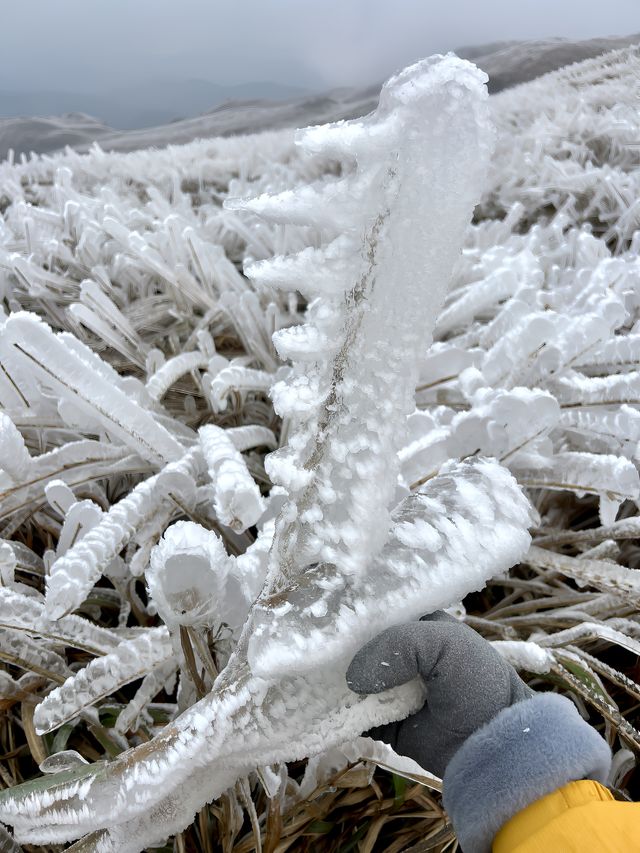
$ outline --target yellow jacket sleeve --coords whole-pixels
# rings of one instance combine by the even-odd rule
[[[640,804],[615,800],[609,790],[596,781],[583,780],[571,782],[532,803],[512,817],[498,832],[493,842],[492,853],[590,853],[629,853],[640,850]]]

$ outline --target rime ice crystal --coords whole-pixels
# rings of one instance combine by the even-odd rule
[[[429,481],[420,492],[404,499],[393,509],[390,539],[365,572],[355,577],[342,575],[333,565],[322,565],[299,576],[282,604],[282,594],[256,605],[254,629],[249,644],[249,662],[255,675],[272,678],[277,672],[304,673],[317,666],[319,649],[325,662],[335,660],[337,666],[380,630],[447,606],[475,589],[481,589],[490,577],[507,569],[523,555],[530,541],[527,529],[533,522],[530,505],[509,473],[493,461],[462,462]]]
[[[199,432],[200,441],[213,485],[215,510],[221,523],[226,525],[240,533],[257,522],[264,510],[264,503],[257,485],[248,470],[244,460],[225,430],[213,425],[208,425],[201,428]]]
[[[212,628],[219,626],[224,620],[235,627],[244,620],[250,603],[245,600],[234,572],[234,560],[226,553],[223,543],[213,531],[208,531],[193,522],[179,521],[168,528],[161,540],[151,553],[150,566],[147,576],[151,595],[165,623],[173,628],[177,625],[188,625]]]
[[[492,142],[482,73],[451,56],[428,59],[403,71],[383,86],[378,111],[363,119],[310,129],[299,134],[299,145],[317,155],[330,150],[351,164],[342,178],[272,197],[263,195],[243,207],[275,221],[332,225],[328,233],[348,232],[326,246],[248,268],[258,281],[304,281],[306,295],[319,297],[310,304],[306,325],[276,333],[274,341],[281,355],[294,361],[293,374],[274,388],[275,409],[295,425],[288,447],[269,457],[269,475],[289,490],[294,523],[282,519],[277,526],[271,571],[293,575],[304,566],[319,561],[338,563],[342,572],[362,573],[383,545],[389,530],[389,507],[394,497],[400,444],[407,415],[413,410],[417,357],[429,341],[463,235],[482,184]]]

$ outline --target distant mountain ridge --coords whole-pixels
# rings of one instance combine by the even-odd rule
[[[31,152],[42,153],[49,153],[69,146],[76,147],[87,143],[87,140],[98,141],[114,133],[113,129],[105,125],[95,118],[78,113],[68,113],[58,117],[6,118],[0,120],[0,160],[5,159],[12,150],[16,159]]]
[[[32,117],[48,117],[70,113],[80,113],[93,116],[102,124],[120,130],[131,130],[168,123],[202,113],[228,100],[267,99],[276,101],[300,97],[307,91],[298,86],[262,81],[256,81],[230,85],[223,85],[199,78],[177,80],[156,79],[107,92],[59,91],[54,90],[30,91],[10,91],[0,88],[0,114],[3,118]]]
[[[187,92],[182,100],[185,113],[198,97],[204,105],[193,112],[201,113],[191,118],[165,118],[155,126],[122,131],[109,127],[106,121],[76,114],[44,118],[0,118],[0,158],[4,159],[11,148],[18,155],[22,152],[49,153],[67,145],[84,151],[96,140],[104,150],[128,151],[152,146],[159,147],[190,142],[194,139],[253,133],[265,130],[297,127],[356,117],[372,110],[377,102],[380,86],[376,84],[363,88],[342,88],[319,94],[297,94],[301,91],[291,86],[292,96],[285,100],[279,99],[285,88],[275,84],[244,84],[226,89],[233,97],[215,106],[216,98],[206,99],[214,85],[204,81],[188,81]],[[590,58],[640,41],[640,33],[630,36],[573,41],[555,38],[522,42],[502,42],[459,48],[457,54],[474,62],[489,74],[489,91],[494,92],[527,81],[568,64]],[[171,86],[180,94],[185,85],[183,81],[174,84],[167,82],[167,102],[174,100]],[[2,109],[2,95],[0,91],[0,113]],[[151,100],[149,110],[155,107]]]
[[[640,32],[626,37],[613,37],[574,41],[558,38],[520,42],[499,42],[484,46],[457,49],[456,53],[460,56],[471,60],[486,72],[489,76],[488,90],[492,93],[528,81],[569,64],[588,59],[610,51],[622,48],[640,41]]]

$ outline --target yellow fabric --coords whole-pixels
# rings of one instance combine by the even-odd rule
[[[583,780],[570,783],[533,803],[518,813],[500,829],[494,840],[491,853],[581,853],[640,853],[640,803],[616,801],[609,790],[595,781]]]

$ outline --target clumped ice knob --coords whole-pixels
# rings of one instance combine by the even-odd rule
[[[227,554],[222,542],[214,532],[192,522],[179,521],[169,527],[160,541],[153,549],[150,556],[150,566],[147,576],[150,594],[164,622],[171,628],[179,625],[210,628],[223,622],[236,626],[243,618],[249,606],[234,571],[234,560]]]

